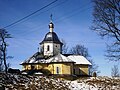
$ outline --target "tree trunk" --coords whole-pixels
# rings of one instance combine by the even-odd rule
[[[6,54],[7,53],[3,52],[3,57],[5,69],[5,73],[7,74],[7,67],[6,58]],[[5,49],[6,51],[6,46]]]

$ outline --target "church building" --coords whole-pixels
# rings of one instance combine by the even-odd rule
[[[63,54],[62,53],[62,47],[63,43],[60,40],[57,35],[54,31],[54,25],[52,21],[52,19],[49,24],[49,31],[45,36],[42,42],[40,42],[40,51],[37,52],[26,60],[21,63],[22,67],[22,72],[24,72],[28,74],[32,74],[32,75],[37,73],[41,73],[42,75],[53,76],[70,77],[88,76],[89,76],[89,66],[93,65],[83,56],[79,55]]]

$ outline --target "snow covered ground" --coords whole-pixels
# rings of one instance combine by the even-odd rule
[[[73,90],[120,90],[120,78],[116,78],[112,79],[114,78],[105,77],[101,77],[93,78],[93,77],[89,79],[79,80],[73,81],[69,84],[71,84],[70,89]]]
[[[69,81],[52,78],[48,78],[44,76],[33,76],[21,75],[9,74],[7,75],[3,73],[0,73],[0,86],[0,90],[2,90],[1,88],[4,88],[5,86],[5,90],[120,90],[120,78],[116,78],[102,77],[98,77],[95,79],[96,78],[85,79],[81,79],[73,81]]]
[[[72,81],[71,84],[70,89],[73,90],[98,90],[98,88],[94,87],[83,82],[79,83],[76,81]]]

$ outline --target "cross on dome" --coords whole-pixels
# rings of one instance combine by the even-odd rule
[[[52,17],[53,15],[51,13],[50,18],[50,22],[52,22]]]
[[[54,24],[52,22],[52,13],[50,16],[50,22],[49,26],[50,32],[53,32],[54,26]]]

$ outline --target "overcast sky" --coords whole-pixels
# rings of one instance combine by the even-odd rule
[[[50,31],[48,25],[50,21],[50,15],[53,14],[53,22],[55,26],[54,30],[57,34],[60,39],[64,39],[69,47],[69,48],[77,44],[80,44],[85,45],[86,48],[88,48],[90,56],[97,65],[98,63],[99,69],[102,72],[98,75],[106,75],[110,76],[111,74],[111,67],[115,64],[119,64],[119,68],[120,67],[120,63],[110,62],[111,61],[105,59],[104,54],[105,56],[106,44],[111,40],[109,39],[105,40],[98,36],[96,32],[94,32],[89,28],[91,27],[93,18],[92,15],[93,4],[88,0],[59,0],[53,4],[30,17],[10,27],[6,28],[6,30],[10,33],[13,38],[9,39],[8,41],[9,45],[8,50],[8,55],[15,57],[13,59],[9,59],[8,62],[10,62],[12,68],[17,68],[22,69],[22,68],[19,64],[31,56],[36,52],[38,51],[37,49],[39,46],[39,44],[43,39],[46,33]],[[55,0],[0,0],[0,28],[2,28],[24,17],[41,8]]]

